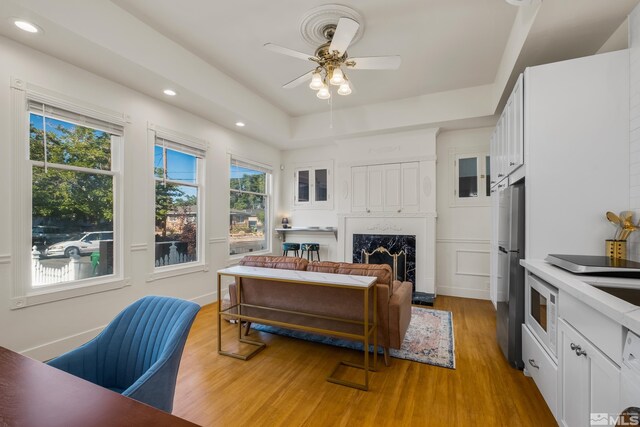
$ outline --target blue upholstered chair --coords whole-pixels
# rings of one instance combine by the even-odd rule
[[[185,342],[191,326],[200,307],[196,303],[169,297],[147,296],[127,307],[95,338],[82,346],[47,362],[52,366],[116,392],[168,412],[172,411],[177,374]]]

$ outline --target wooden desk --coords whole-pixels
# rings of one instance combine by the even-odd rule
[[[86,381],[67,373],[4,348],[0,346],[0,426],[42,427],[109,426],[151,426],[156,427],[167,426],[195,426],[197,425]]]
[[[237,294],[237,304],[223,310],[218,304],[218,354],[247,360],[265,348],[266,344],[241,337],[242,321],[254,322],[315,333],[326,334],[361,341],[363,345],[364,361],[362,365],[342,360],[327,378],[327,381],[368,391],[369,371],[375,371],[377,363],[377,277],[338,274],[243,266],[235,266],[218,271],[217,293],[221,295],[221,276],[234,276]],[[351,289],[355,291],[361,291],[363,296],[363,321],[355,321],[350,319],[330,317],[299,311],[282,310],[278,308],[242,303],[242,278],[250,278],[289,284],[293,286],[298,285],[309,285],[333,288]],[[221,329],[222,317],[238,319],[238,341],[257,347],[247,355],[222,350]],[[335,378],[334,375],[340,364],[364,370],[364,382],[360,383]],[[369,364],[369,346],[372,334],[374,352],[373,368]],[[318,319],[325,322],[324,325],[316,323]],[[369,304],[371,294],[373,303]],[[374,305],[372,311],[370,305]]]

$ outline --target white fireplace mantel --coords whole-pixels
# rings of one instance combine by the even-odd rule
[[[353,246],[353,234],[408,235],[416,235],[416,291],[435,294],[435,229],[436,213],[373,213],[351,213],[338,215],[338,257],[345,262],[352,262]]]

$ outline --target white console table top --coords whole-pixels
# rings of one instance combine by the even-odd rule
[[[377,281],[377,277],[314,272],[292,270],[245,266],[234,266],[227,268],[218,270],[217,274],[241,277],[258,278],[270,280],[278,280],[321,285],[342,286],[346,288],[367,288],[373,286]]]

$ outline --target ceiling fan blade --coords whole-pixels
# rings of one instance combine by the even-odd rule
[[[349,68],[359,70],[369,69],[378,70],[394,70],[398,69],[401,63],[401,56],[375,56],[372,57],[348,58],[347,65]],[[355,66],[348,65],[349,62],[354,62]]]
[[[313,61],[311,60],[318,59],[313,55],[307,54],[284,47],[271,43],[267,43],[263,45],[267,49],[277,53],[289,56],[307,61],[308,60]]]
[[[291,81],[283,85],[283,88],[290,89],[298,86],[311,78],[311,76],[315,70],[316,69],[314,69]]]
[[[344,17],[339,19],[329,50],[331,52],[338,51],[340,55],[343,55],[359,29],[359,24],[355,20]]]

